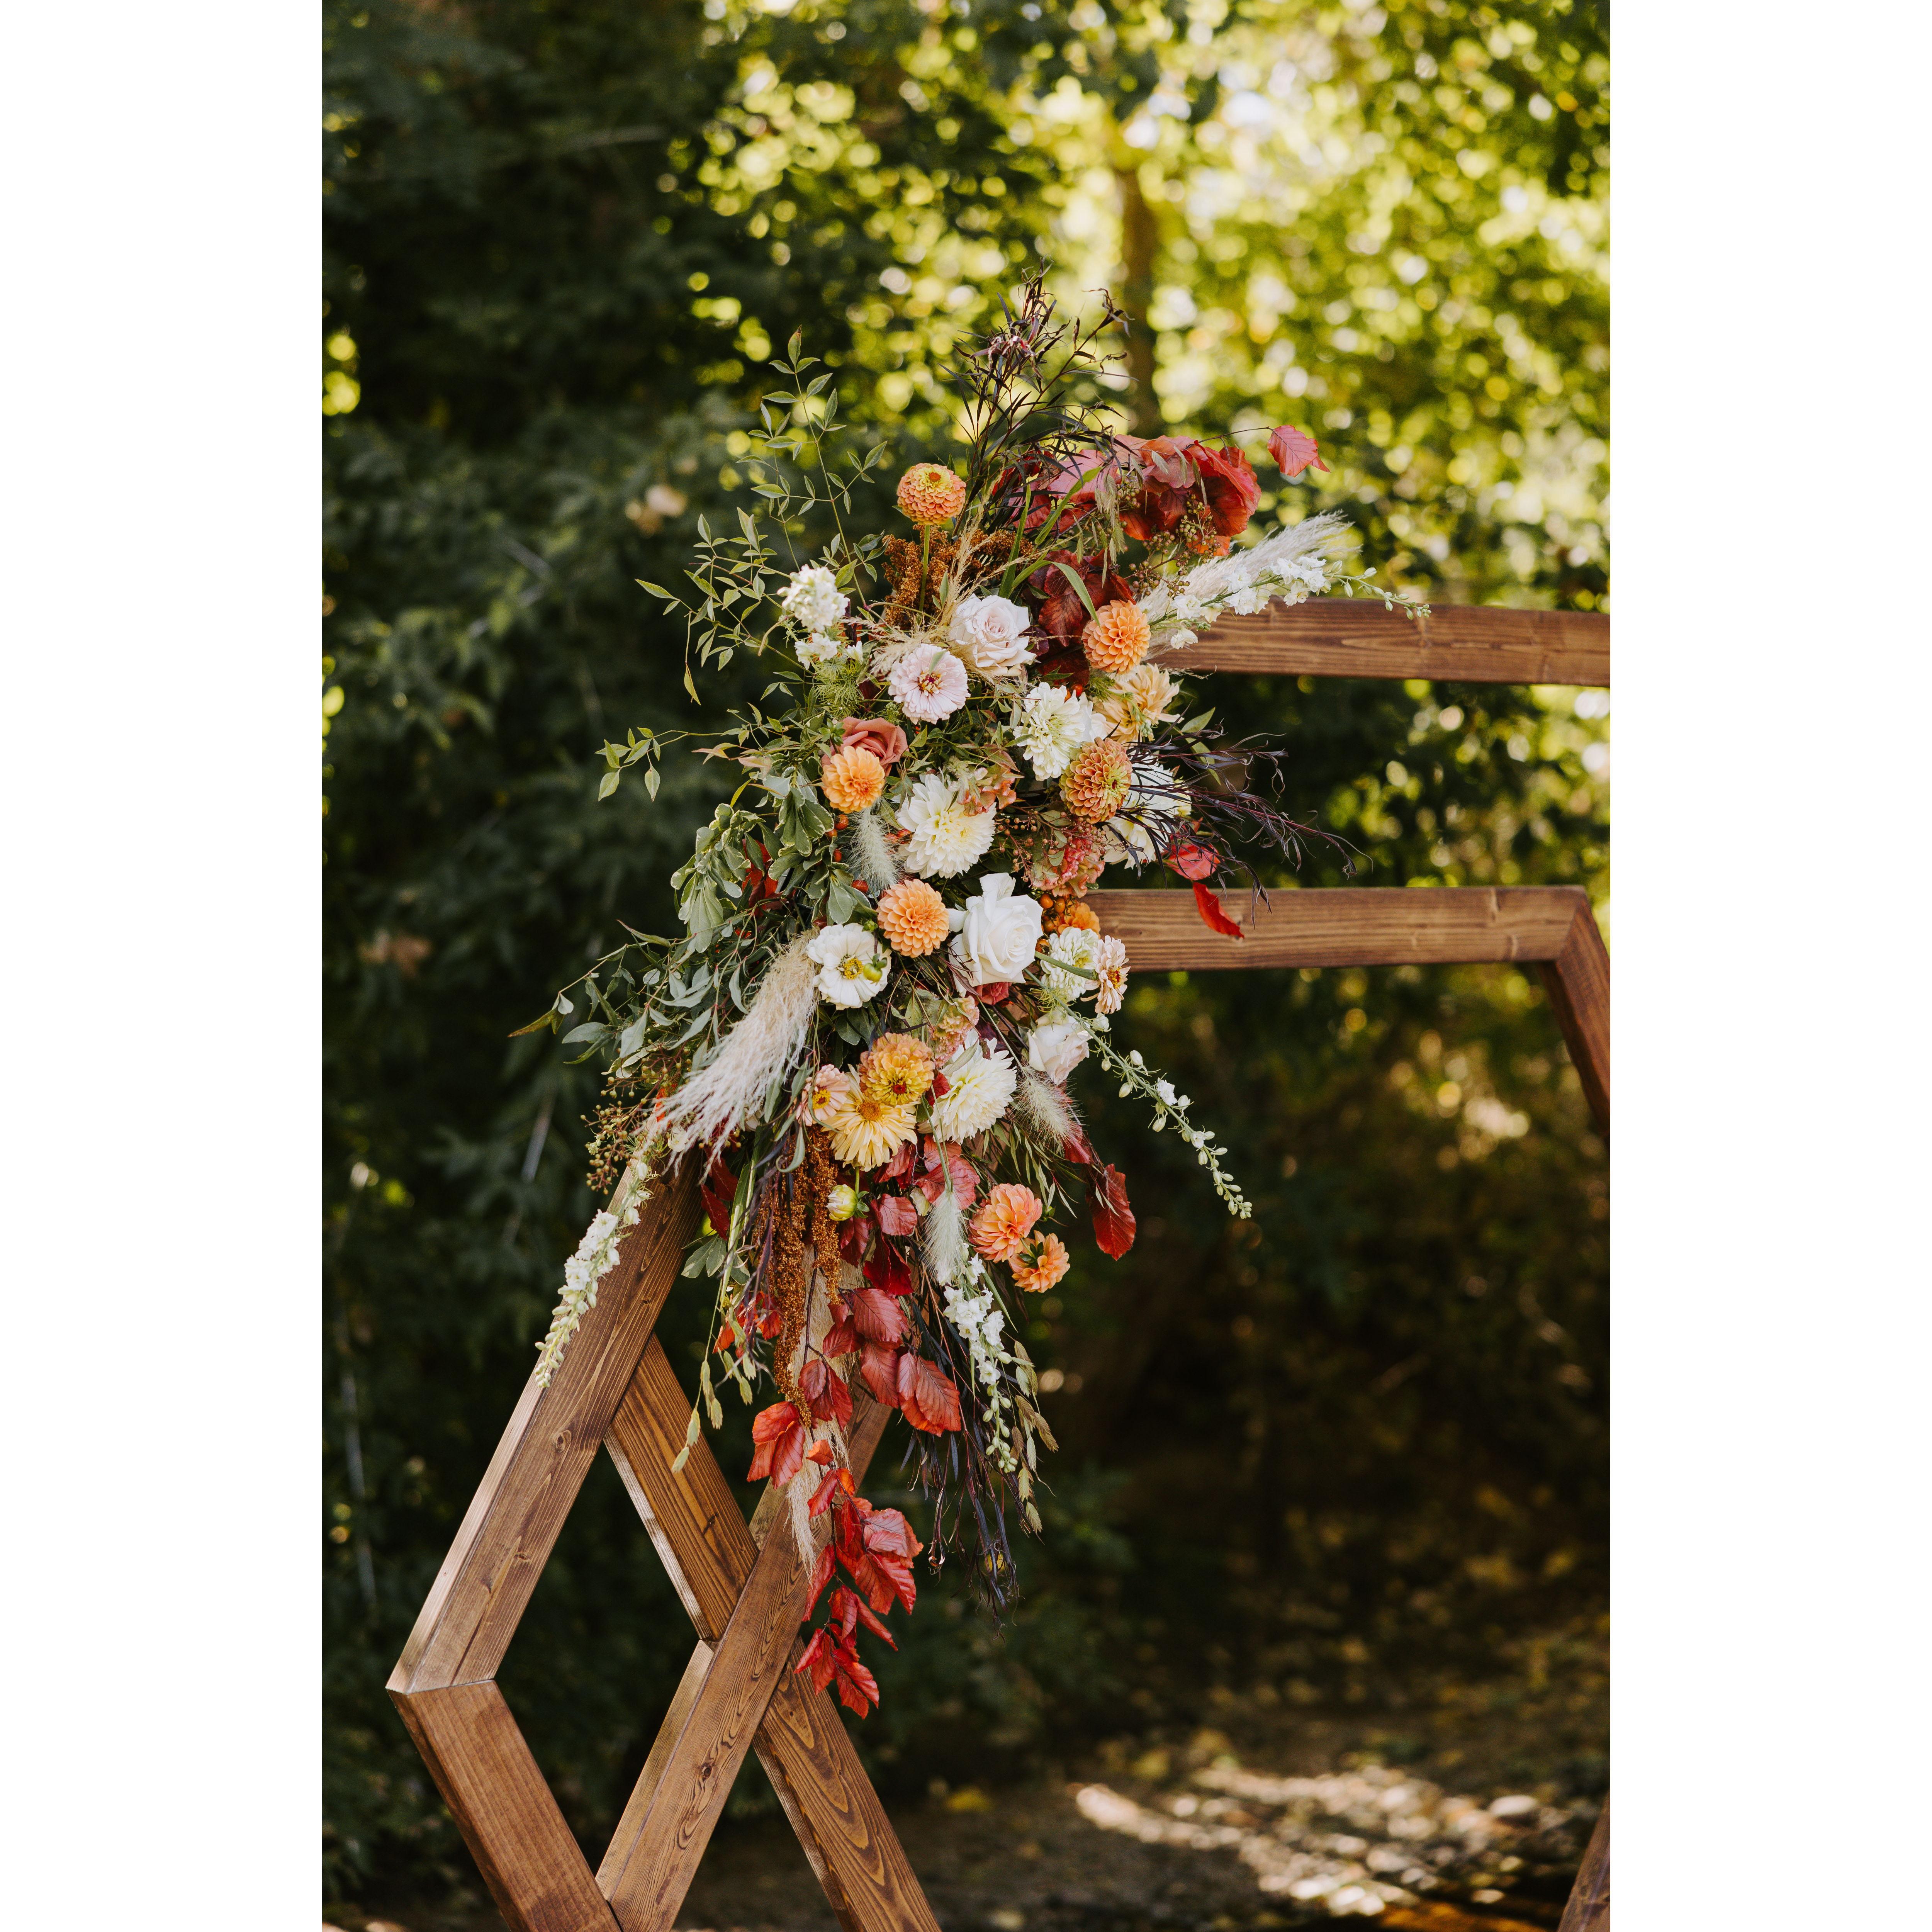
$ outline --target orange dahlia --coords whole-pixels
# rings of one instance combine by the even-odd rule
[[[1012,1261],[1012,1270],[1016,1285],[1028,1292],[1044,1292],[1057,1285],[1066,1275],[1071,1263],[1068,1250],[1058,1235],[1049,1233],[1042,1235],[1030,1258],[1024,1254]]]
[[[951,469],[926,462],[913,466],[901,478],[896,496],[898,507],[914,524],[924,528],[950,522],[964,506],[967,494],[965,483]]]
[[[880,1035],[859,1062],[860,1092],[867,1098],[885,1100],[900,1106],[914,1107],[932,1085],[934,1059],[926,1045],[912,1036],[888,1032]]]
[[[1060,777],[1060,790],[1067,808],[1078,818],[1097,823],[1114,818],[1125,801],[1132,784],[1132,761],[1124,746],[1118,740],[1106,739],[1088,744],[1077,752]]]
[[[1114,676],[1126,674],[1140,662],[1148,649],[1150,634],[1148,622],[1136,603],[1117,601],[1104,604],[1083,631],[1082,644],[1088,662],[1094,670]]]
[[[826,754],[821,764],[821,787],[828,802],[837,812],[851,812],[862,811],[875,802],[884,789],[885,768],[873,752],[861,748],[846,748]]]
[[[877,903],[880,928],[895,951],[905,956],[921,956],[933,952],[946,939],[949,930],[946,909],[938,893],[923,880],[908,878],[888,888]]]
[[[1070,928],[1078,928],[1097,932],[1102,928],[1096,913],[1082,899],[1069,898],[1044,899],[1043,929],[1048,933]]]
[[[1022,1184],[1007,1183],[994,1185],[968,1224],[971,1246],[984,1258],[995,1261],[1011,1261],[1021,1252],[1042,1211],[1042,1204],[1032,1190]]]

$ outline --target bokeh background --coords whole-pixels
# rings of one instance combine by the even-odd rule
[[[524,1378],[592,1199],[580,1156],[595,1070],[567,1064],[549,1037],[508,1038],[628,922],[660,931],[673,916],[665,882],[724,782],[694,760],[598,806],[590,754],[628,725],[716,724],[755,677],[681,690],[682,640],[633,580],[676,581],[699,513],[729,514],[764,360],[795,330],[836,369],[848,416],[902,463],[950,448],[935,366],[1036,262],[1070,301],[1108,285],[1133,317],[1119,400],[1138,430],[1304,424],[1333,466],[1280,508],[1346,508],[1382,571],[1434,600],[1606,609],[1606,22],[1592,4],[964,0],[743,6],[736,0],[328,0],[324,159],[326,1144],[326,1894],[342,1923],[380,1908],[468,1924],[482,1888],[381,1688]],[[1138,978],[1124,1021],[1234,1146],[1256,1220],[1230,1226],[1192,1166],[1090,1081],[1094,1136],[1131,1175],[1142,1238],[1118,1264],[1085,1244],[1029,1334],[1062,1446],[1018,1616],[998,1630],[932,1576],[859,1739],[895,1810],[966,1814],[1097,1766],[1154,1786],[1191,1751],[1406,1766],[1445,1785],[1591,1807],[1606,1783],[1607,1163],[1538,985],[1514,970],[1406,969]],[[1366,884],[1582,883],[1606,914],[1607,695],[1564,690],[1215,678],[1212,700],[1292,747],[1289,799],[1355,842]],[[594,1862],[688,1654],[688,1627],[612,1471],[596,1468],[505,1666],[505,1690]],[[775,1802],[753,1763],[726,1827],[754,1842]],[[668,1318],[674,1361],[697,1346],[695,1301]],[[720,1459],[744,1466],[735,1414]]]

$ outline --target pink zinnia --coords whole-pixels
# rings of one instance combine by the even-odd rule
[[[908,716],[921,722],[932,723],[948,716],[965,701],[968,694],[968,672],[962,661],[947,651],[920,646],[907,652],[892,669],[888,682],[892,695]]]

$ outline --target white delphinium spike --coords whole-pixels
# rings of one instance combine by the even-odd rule
[[[724,1141],[761,1101],[775,1080],[793,1070],[805,1049],[817,1004],[816,970],[805,951],[813,934],[801,934],[773,960],[751,1006],[705,1066],[688,1078],[665,1105],[662,1114],[674,1150]]]
[[[950,1186],[938,1198],[923,1220],[921,1242],[926,1264],[934,1280],[944,1288],[956,1281],[966,1262],[968,1256],[964,1210]]]
[[[1064,1144],[1076,1130],[1078,1120],[1065,1090],[1030,1067],[1023,1075],[1017,1096],[1020,1108],[1032,1125],[1058,1144]]]
[[[855,816],[850,825],[852,856],[860,875],[874,892],[882,892],[898,881],[901,874],[884,827],[874,811],[869,808]]]

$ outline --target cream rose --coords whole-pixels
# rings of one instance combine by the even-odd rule
[[[1024,640],[1031,618],[1024,606],[1000,596],[970,596],[962,599],[955,609],[948,628],[948,640],[968,668],[989,682],[1017,676],[1034,659]]]
[[[1091,1043],[1086,1028],[1076,1022],[1064,1021],[1036,1026],[1028,1036],[1028,1061],[1030,1066],[1052,1082],[1062,1084],[1087,1056]]]
[[[1042,930],[1042,909],[1036,900],[1014,892],[1015,880],[1010,874],[991,874],[980,878],[981,893],[968,900],[951,947],[970,986],[1020,980],[1032,964]]]

